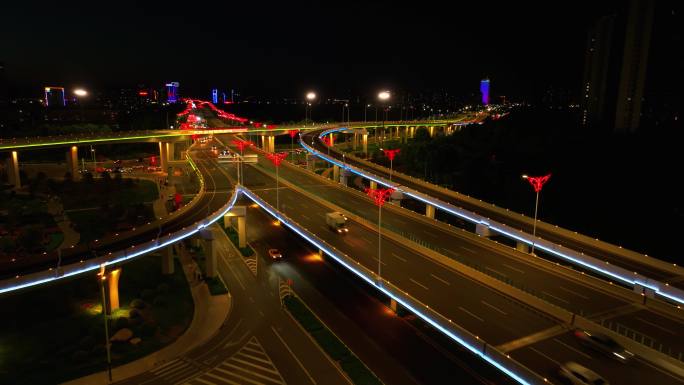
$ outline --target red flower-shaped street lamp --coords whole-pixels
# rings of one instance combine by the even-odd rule
[[[378,215],[378,279],[378,283],[381,284],[382,283],[381,274],[381,218],[382,207],[390,197],[394,190],[393,188],[377,188],[375,189],[369,188],[365,190],[367,194],[379,208]]]
[[[535,243],[536,239],[536,230],[538,207],[539,195],[541,191],[544,184],[547,183],[551,176],[550,172],[548,175],[534,177],[526,175],[522,175],[522,178],[527,180],[531,185],[536,193],[535,208],[534,220],[533,225],[533,240],[532,244],[531,253],[534,254]]]
[[[385,155],[390,161],[390,173],[389,177],[390,181],[392,181],[393,167],[393,159],[400,153],[400,149],[381,149]]]
[[[294,129],[292,130],[288,130],[287,132],[288,134],[291,138],[291,152],[295,153],[294,152],[294,137],[296,137],[299,132],[299,130]]]
[[[276,189],[276,210],[280,211],[279,210],[279,168],[283,160],[288,156],[288,152],[282,152],[278,153],[267,153],[266,155],[269,160],[273,163],[276,169],[276,184],[277,182]]]

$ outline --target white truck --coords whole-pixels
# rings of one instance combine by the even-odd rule
[[[342,213],[338,212],[331,212],[326,214],[326,223],[331,230],[336,232],[339,234],[344,234],[348,232],[348,228],[346,226],[347,219]]]

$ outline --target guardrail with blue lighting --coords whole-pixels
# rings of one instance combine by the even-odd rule
[[[78,275],[96,271],[103,267],[119,264],[170,245],[178,241],[193,235],[218,220],[233,207],[239,195],[236,191],[225,205],[207,216],[204,220],[197,222],[178,231],[129,248],[116,252],[111,252],[106,255],[71,264],[58,268],[52,268],[39,272],[16,277],[12,279],[7,279],[0,282],[0,295],[14,291],[54,282]],[[194,163],[190,160],[191,166],[199,173]],[[204,183],[200,173],[200,180]]]
[[[408,196],[477,225],[482,225],[497,233],[516,241],[520,241],[532,246],[533,242],[535,247],[563,260],[590,270],[638,290],[650,289],[657,295],[678,305],[684,304],[684,291],[638,273],[599,260],[576,251],[540,238],[536,238],[527,233],[461,208],[385,179],[359,168],[340,161],[315,149],[300,138],[299,143],[307,151],[328,162],[384,186],[392,188]],[[348,127],[338,127],[322,131],[319,135],[319,139],[331,133],[350,130]]]

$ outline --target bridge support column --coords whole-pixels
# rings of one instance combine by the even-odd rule
[[[333,180],[335,181],[339,181],[340,179],[340,167],[337,165],[333,165]]]
[[[428,204],[426,204],[426,208],[425,215],[429,218],[434,219],[435,217],[435,206]]]
[[[415,127],[410,127],[409,137],[412,138],[415,136]]]
[[[362,145],[364,156],[365,154],[367,157],[368,152],[368,135],[367,133],[362,135]]]
[[[483,224],[478,223],[476,226],[476,234],[477,234],[483,237],[489,237],[493,234],[492,233],[489,227]]]
[[[73,180],[77,180],[80,179],[80,174],[78,171],[78,150],[77,146],[72,146],[66,154],[67,172],[71,173]]]
[[[345,169],[342,169],[340,175],[339,179],[339,183],[345,186],[348,186],[348,179],[351,175],[352,174],[349,170]]]
[[[357,132],[356,134],[355,132],[353,135],[352,144],[353,151],[354,150],[356,150],[358,146],[358,141],[359,141]]]
[[[19,169],[18,151],[12,151],[9,156],[6,163],[6,170],[8,177],[8,182],[13,185],[15,189],[21,188],[21,183]]]
[[[107,278],[109,295],[109,301],[107,310],[110,315],[112,311],[116,310],[120,307],[119,294],[119,280],[121,272],[121,267],[111,271],[107,274]]]
[[[520,241],[517,241],[516,246],[516,250],[520,251],[524,253],[528,253],[530,252],[530,248],[528,244],[524,242]]]
[[[162,172],[167,172],[168,164],[168,157],[167,148],[164,142],[159,142],[159,146],[160,156],[159,155],[160,161],[160,165]]]
[[[167,160],[170,161],[174,161],[175,159],[175,144],[172,142],[167,142],[165,143],[166,147]]]
[[[315,169],[316,160],[316,156],[312,154],[308,153],[306,155],[307,169],[311,171],[314,171]]]
[[[234,206],[229,212],[224,215],[224,224],[226,227],[232,227],[231,221],[232,217],[237,217],[238,246],[241,248],[246,247],[246,206]]]
[[[331,147],[333,147],[335,142],[334,133],[330,133],[328,136],[329,140],[328,145]]]
[[[399,305],[395,299],[391,298],[390,299],[390,306],[389,306],[391,310],[395,313],[397,313],[398,309],[399,309]]]
[[[434,126],[430,126],[429,129],[429,135],[430,137],[434,137],[435,135],[435,128]]]
[[[200,231],[200,235],[203,241],[203,246],[205,257],[205,277],[210,278],[216,277],[217,273],[217,262],[216,251],[214,245],[214,239],[213,232],[209,229],[204,228]]]
[[[162,274],[166,275],[170,275],[174,273],[174,262],[173,249],[173,245],[169,245],[161,251],[162,267],[161,265],[162,270]]]
[[[376,182],[372,180],[370,182],[370,189],[374,189],[373,190],[377,189],[377,182]]]

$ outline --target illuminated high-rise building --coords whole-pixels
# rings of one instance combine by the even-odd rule
[[[50,86],[48,87],[44,87],[44,95],[45,105],[48,107],[63,107],[66,105],[64,87],[54,87]]]
[[[212,89],[212,101],[214,105],[218,104],[218,90],[216,89]]]
[[[165,84],[166,90],[166,98],[168,103],[176,103],[178,100],[178,96],[179,82],[170,82]]]
[[[490,99],[490,80],[488,79],[482,79],[480,83],[481,100],[483,105],[489,105]]]

